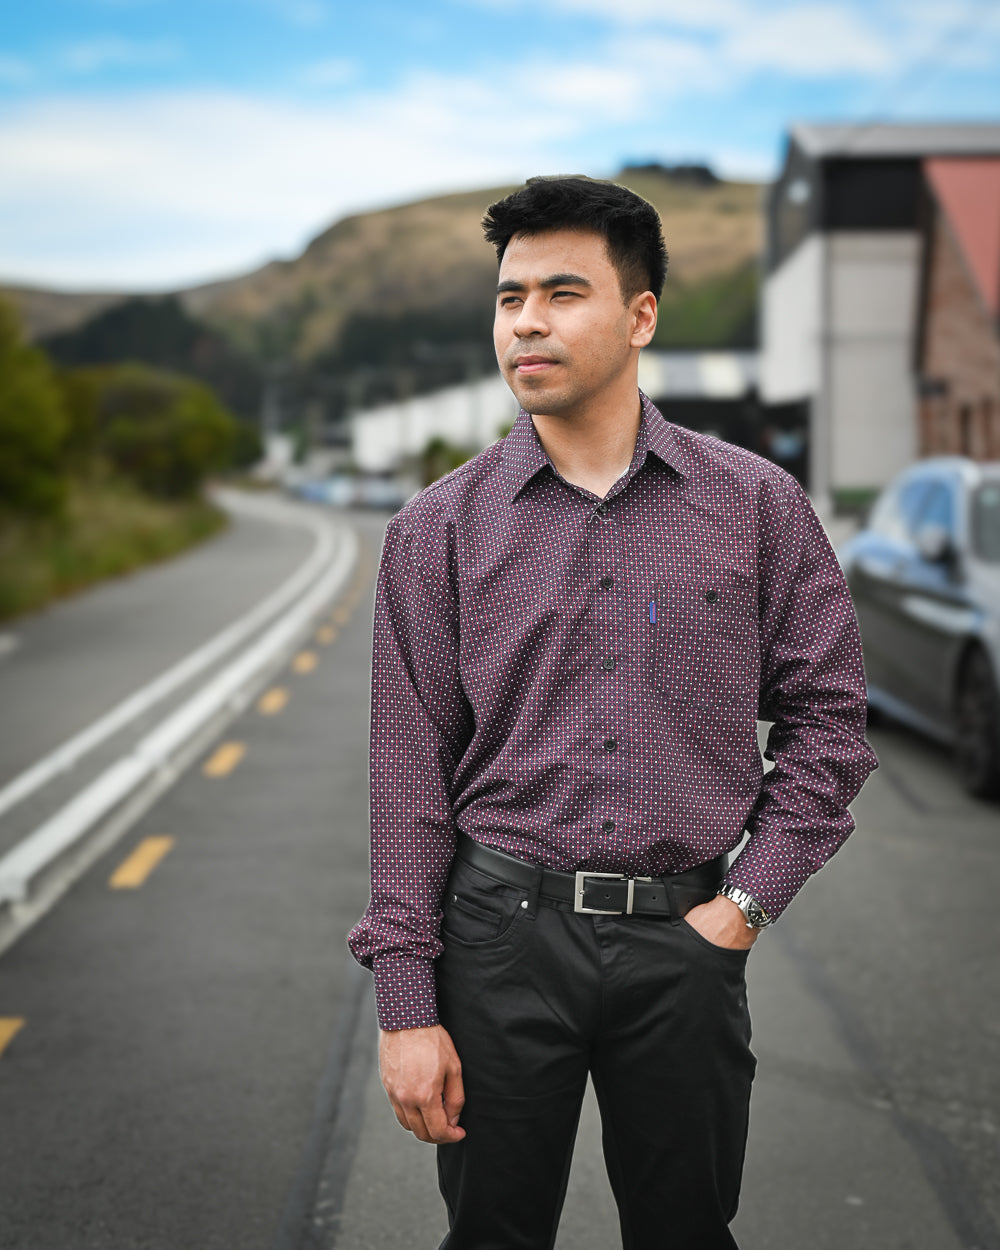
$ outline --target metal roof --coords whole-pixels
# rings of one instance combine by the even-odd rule
[[[1000,123],[872,123],[860,122],[851,124],[830,124],[796,123],[790,129],[791,138],[807,156],[820,159],[834,157],[920,157],[946,155],[1000,155]]]

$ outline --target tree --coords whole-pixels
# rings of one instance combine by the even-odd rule
[[[97,399],[98,441],[101,450],[115,468],[127,476],[148,493],[165,498],[179,498],[196,494],[207,475],[229,465],[236,440],[236,422],[207,386],[187,378],[134,365],[126,365],[107,371]]]
[[[419,457],[419,470],[423,485],[428,485],[467,462],[473,453],[468,449],[456,445],[439,436],[435,436],[426,443]]]
[[[43,352],[24,343],[17,314],[9,304],[0,301],[0,508],[8,512],[44,517],[59,515],[65,502],[67,482],[63,456],[68,424],[59,389],[52,366]]]

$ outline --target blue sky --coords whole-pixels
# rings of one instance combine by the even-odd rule
[[[491,186],[544,171],[612,175],[626,160],[709,160],[723,175],[768,178],[779,166],[785,129],[793,120],[1000,120],[1000,2],[994,0],[461,0],[115,0],[35,0],[5,7],[0,32],[0,279],[71,289],[166,289],[243,271],[274,257],[294,255],[310,237],[344,213],[442,191]]]

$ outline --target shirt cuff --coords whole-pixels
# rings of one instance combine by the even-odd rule
[[[723,884],[735,886],[749,894],[765,911],[770,920],[776,920],[815,870],[812,860],[798,846],[782,836],[764,837],[755,833],[749,840],[725,876]]]
[[[384,1030],[398,1030],[433,1026],[439,1023],[436,1004],[436,989],[433,964],[430,960],[415,957],[392,956],[375,959],[372,964],[379,1027]]]

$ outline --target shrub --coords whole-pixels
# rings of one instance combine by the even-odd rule
[[[0,301],[0,508],[9,513],[41,517],[57,516],[62,512],[66,496],[67,480],[64,464],[64,446],[68,430],[68,424],[59,388],[51,365],[44,353],[23,343],[17,313],[7,304]]]
[[[197,493],[207,475],[229,465],[237,441],[237,422],[205,385],[181,376],[132,364],[77,370],[67,376],[64,387],[70,409],[73,445],[104,457],[116,469],[149,494],[162,498],[185,498]]]

